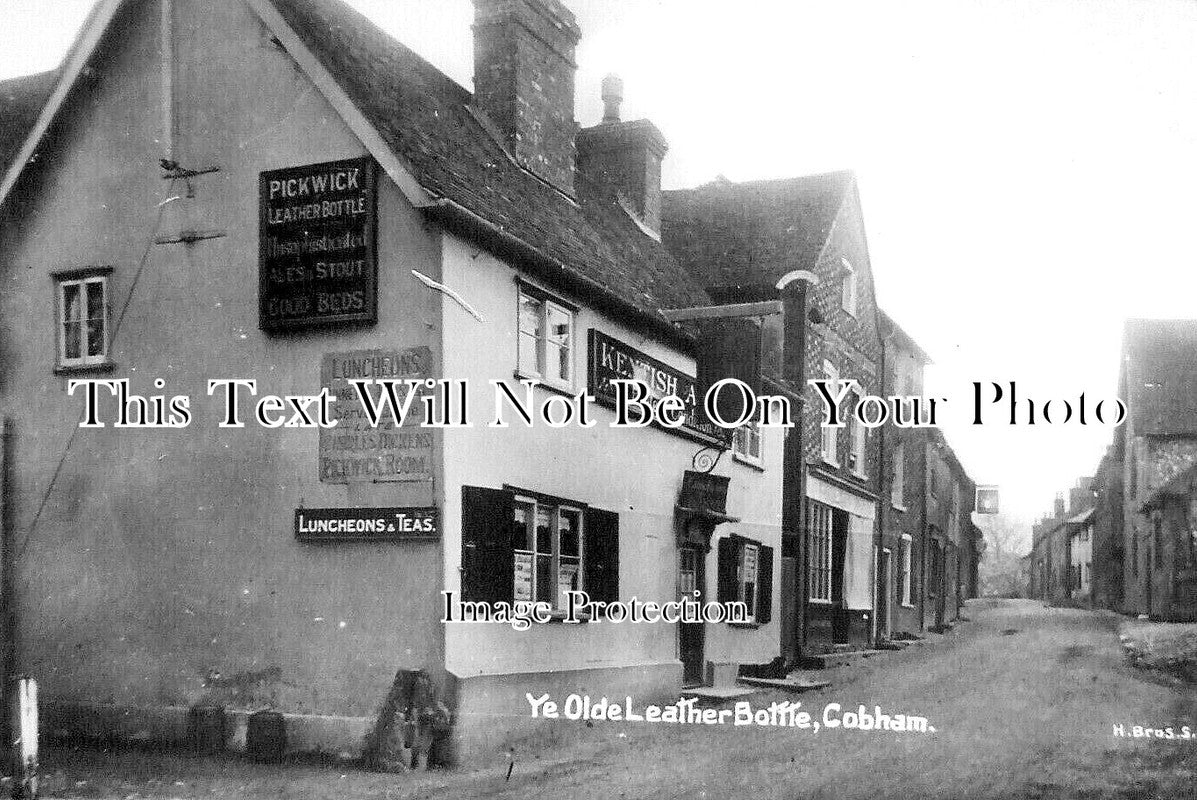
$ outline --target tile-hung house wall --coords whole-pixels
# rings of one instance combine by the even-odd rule
[[[14,431],[8,511],[22,544],[16,569],[18,668],[41,678],[52,730],[78,724],[116,737],[184,739],[190,707],[217,704],[231,711],[230,746],[245,747],[245,712],[266,707],[284,714],[289,749],[354,753],[388,738],[398,690],[420,670],[449,707],[460,758],[498,747],[528,718],[525,691],[585,691],[654,699],[674,696],[691,668],[697,681],[776,658],[781,437],[773,432],[745,441],[704,479],[726,490],[726,501],[679,502],[683,479],[712,440],[698,431],[612,430],[607,408],[592,408],[595,427],[487,426],[493,417],[492,380],[540,379],[532,403],[557,402],[614,376],[654,378],[684,394],[692,385],[704,341],[664,320],[661,309],[711,302],[659,244],[648,204],[630,206],[615,195],[634,189],[575,168],[572,54],[579,33],[567,8],[554,0],[477,3],[477,98],[337,0],[109,0],[99,5],[57,77],[68,101],[35,117],[46,90],[35,81],[0,87],[4,125],[0,257],[6,289],[0,296],[5,372],[0,395]],[[244,428],[220,428],[223,405],[206,393],[209,378],[256,378],[260,394],[312,394],[354,378],[468,379],[470,430],[367,425],[341,397],[333,431],[257,425],[247,399]],[[444,590],[485,600],[542,599],[557,607],[570,587],[603,599],[669,601],[686,594],[747,603],[746,624],[544,624],[523,633],[505,625],[442,624]],[[191,425],[169,429],[114,429],[115,402],[101,390],[101,428],[77,429],[83,400],[64,391],[71,377],[129,379],[134,393],[191,396]],[[660,158],[657,140],[632,137],[614,149],[630,158]]]
[[[883,490],[879,505],[880,553],[878,564],[878,597],[888,586],[887,603],[878,605],[878,629],[880,634],[916,633],[923,628],[919,606],[921,601],[925,536],[924,516],[925,466],[924,447],[925,431],[915,428],[900,428],[888,425],[879,429],[885,463],[884,473],[888,478],[888,491]],[[923,389],[923,372],[930,359],[917,344],[887,315],[881,312],[884,355],[886,396],[921,396]]]
[[[1172,601],[1171,580],[1164,565],[1165,536],[1154,514],[1144,513],[1144,505],[1155,492],[1197,461],[1197,331],[1197,320],[1128,320],[1124,329],[1119,392],[1127,406],[1127,421],[1115,431],[1115,449],[1122,454],[1123,612],[1165,616]]]
[[[694,189],[665,192],[663,207],[663,239],[674,254],[718,301],[733,302],[776,298],[775,282],[791,270],[811,270],[819,280],[810,295],[804,373],[805,378],[852,379],[861,393],[878,394],[881,388],[880,347],[870,266],[858,193],[852,174],[841,172],[786,180],[734,183],[721,179]],[[802,435],[806,466],[807,531],[787,533],[784,569],[793,570],[794,607],[807,611],[797,620],[807,651],[830,649],[834,643],[864,644],[873,636],[875,580],[875,517],[880,484],[879,435],[852,424],[823,430],[818,417],[823,405],[813,387],[807,386]],[[857,395],[851,395],[846,407],[853,408]]]

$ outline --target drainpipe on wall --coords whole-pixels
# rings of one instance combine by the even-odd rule
[[[14,740],[13,712],[15,699],[16,635],[16,622],[14,578],[15,574],[9,474],[12,433],[12,426],[9,418],[5,417],[0,428],[0,706],[3,710],[0,720],[0,752],[8,765],[13,763],[11,746]]]
[[[783,354],[782,377],[799,398],[795,415],[795,427],[787,431],[783,448],[782,522],[783,538],[788,535],[796,542],[796,573],[795,588],[798,596],[795,611],[798,629],[796,639],[799,652],[806,646],[808,593],[806,584],[807,572],[807,553],[803,535],[806,505],[805,500],[806,481],[803,455],[804,377],[808,289],[819,281],[812,272],[797,269],[785,275],[775,284],[783,303]]]

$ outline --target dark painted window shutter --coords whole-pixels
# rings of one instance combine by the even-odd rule
[[[773,548],[761,545],[759,549],[758,570],[758,606],[756,618],[757,622],[763,624],[771,621],[772,608],[773,570]]]
[[[739,592],[737,569],[740,557],[741,541],[740,537],[728,537],[718,540],[718,577],[717,598],[718,602],[729,602],[737,600]]]
[[[700,401],[714,384],[723,379],[734,378],[743,382],[758,394],[761,390],[762,330],[755,320],[749,319],[702,320],[700,346],[698,351],[697,380]],[[719,413],[726,421],[738,418],[744,411],[741,394],[730,388],[719,392]]]
[[[619,517],[617,513],[589,507],[585,514],[584,589],[592,601],[614,602],[619,599]]]
[[[466,601],[512,602],[514,593],[514,560],[510,529],[514,523],[514,494],[508,491],[466,486],[462,491],[462,599]]]

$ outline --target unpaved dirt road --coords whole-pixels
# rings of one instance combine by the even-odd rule
[[[1109,614],[1046,608],[1035,601],[971,601],[965,613],[972,619],[938,641],[831,672],[832,687],[796,697],[819,720],[829,703],[854,711],[859,705],[927,718],[935,733],[902,733],[822,728],[818,733],[791,728],[612,723],[546,722],[546,737],[566,740],[536,756],[518,750],[509,780],[504,765],[457,773],[379,776],[309,769],[260,771],[190,777],[161,789],[173,796],[456,798],[602,798],[869,798],[945,798],[1197,798],[1197,691],[1137,672],[1126,665],[1115,632],[1117,618]],[[1192,740],[1116,737],[1117,724],[1131,735],[1135,727],[1193,729]],[[756,709],[788,696],[762,692],[749,700]],[[97,796],[114,776],[100,777],[85,794]],[[64,792],[81,773],[63,776]]]

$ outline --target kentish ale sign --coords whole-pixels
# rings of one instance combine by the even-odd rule
[[[263,172],[260,176],[259,285],[260,327],[267,332],[338,323],[374,323],[377,319],[376,194],[375,163],[371,158],[359,158]]]
[[[717,426],[710,422],[703,411],[696,379],[653,358],[633,347],[591,328],[589,336],[589,357],[588,390],[601,404],[614,405],[615,391],[612,380],[637,380],[647,387],[648,395],[645,401],[651,406],[670,394],[679,398],[685,406],[685,421],[680,428],[667,430],[710,444],[725,448],[729,446],[731,431]]]

